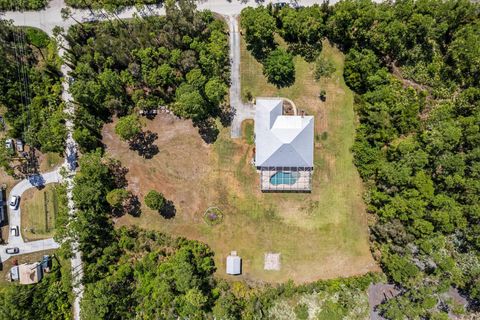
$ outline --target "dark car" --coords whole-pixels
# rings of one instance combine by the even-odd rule
[[[19,253],[19,248],[17,247],[14,247],[10,248],[6,248],[6,253],[9,254],[15,254]]]

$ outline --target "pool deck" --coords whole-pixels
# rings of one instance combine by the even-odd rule
[[[273,192],[311,192],[311,182],[312,170],[307,170],[297,171],[295,172],[299,174],[294,184],[272,184],[270,180],[273,175],[280,171],[275,171],[259,170],[260,178],[260,186],[262,191]]]

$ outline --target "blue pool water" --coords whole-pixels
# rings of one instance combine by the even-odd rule
[[[295,172],[278,172],[276,173],[270,177],[270,183],[274,185],[286,184],[291,185],[293,184],[297,181],[299,173]]]

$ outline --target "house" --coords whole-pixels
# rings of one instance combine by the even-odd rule
[[[227,257],[226,264],[226,273],[232,275],[237,275],[241,274],[241,257],[237,256],[237,255],[236,251],[232,251],[230,255]]]
[[[313,167],[314,143],[314,117],[302,114],[284,115],[284,99],[276,98],[258,98],[256,102],[255,125],[255,165],[260,174],[261,190],[265,192],[310,192]]]
[[[25,263],[18,266],[19,270],[19,280],[20,284],[33,284],[37,283],[42,280],[43,276],[43,272],[41,264],[38,262],[37,262],[29,264]]]

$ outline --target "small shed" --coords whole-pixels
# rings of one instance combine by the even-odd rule
[[[10,270],[10,275],[11,281],[18,281],[19,279],[19,267],[17,266],[13,266]]]
[[[226,267],[226,273],[232,275],[237,275],[241,274],[241,257],[238,256],[236,251],[232,251],[228,257],[227,256]]]

